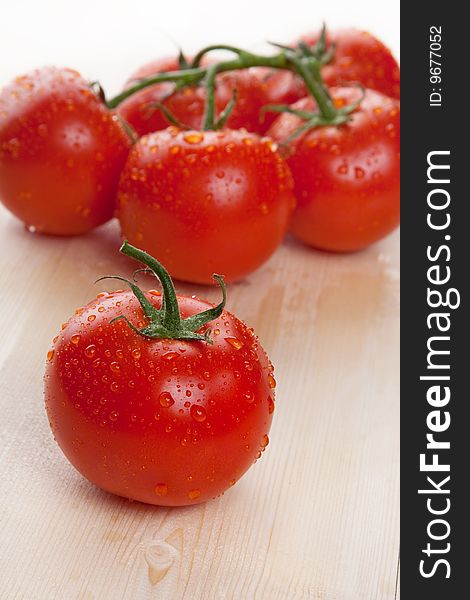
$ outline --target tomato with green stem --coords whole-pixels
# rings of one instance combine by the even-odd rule
[[[330,32],[325,29],[314,33],[302,35],[300,43],[304,50],[315,49],[315,54],[322,61],[321,73],[324,83],[328,86],[341,86],[356,82],[366,88],[378,91],[393,98],[400,99],[400,72],[398,64],[390,50],[377,38],[368,32],[350,28]],[[291,104],[310,94],[304,82],[296,73],[286,70],[258,69],[258,76],[264,89],[266,104]],[[266,132],[274,119],[273,115],[267,114],[262,132]],[[293,46],[299,48],[299,40]]]
[[[266,447],[274,409],[274,386],[273,368],[253,331],[235,316],[225,310],[225,288],[221,276],[216,276],[223,293],[223,300],[216,306],[193,297],[177,296],[168,273],[160,263],[144,252],[125,243],[121,251],[140,262],[161,280],[163,292],[142,292],[134,282],[125,280],[132,290],[98,294],[97,298],[76,312],[62,329],[49,352],[45,377],[45,402],[51,429],[64,454],[81,474],[100,488],[117,495],[156,505],[177,506],[204,502],[222,493],[232,486],[261,455]]]
[[[364,248],[382,238],[398,226],[400,197],[400,102],[375,91],[355,88],[332,88],[331,93],[337,111],[346,105],[356,106],[349,114],[349,120],[341,125],[317,126],[322,117],[312,99],[304,99],[288,108],[289,112],[277,118],[268,133],[279,142],[284,142],[284,150],[294,178],[297,203],[290,229],[294,236],[315,248],[332,251],[352,251]]]
[[[206,87],[200,83],[179,88],[173,82],[165,81],[143,89],[130,96],[119,105],[118,112],[133,128],[141,136],[145,134],[164,129],[174,122],[169,115],[173,116],[178,122],[190,129],[201,129],[203,120],[206,102]],[[215,96],[216,110],[220,114],[230,102],[235,91],[237,95],[237,101],[226,123],[226,128],[243,129],[256,132],[260,129],[260,111],[266,100],[257,77],[248,69],[235,72],[220,73],[216,80]],[[145,78],[161,69],[178,71],[178,63],[176,59],[150,63],[137,71],[129,80],[126,87],[136,82],[137,77]]]
[[[30,230],[48,234],[67,235],[82,234],[107,221],[113,216],[117,183],[131,143],[117,116],[105,106],[103,101],[76,71],[47,67],[17,78],[0,92],[0,199],[13,214],[25,223]]]

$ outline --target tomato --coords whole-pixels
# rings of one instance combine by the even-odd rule
[[[0,93],[0,197],[6,207],[30,229],[43,233],[62,235],[82,234],[109,220],[113,215],[116,189],[120,172],[126,159],[130,143],[116,116],[112,114],[90,88],[89,84],[74,70],[47,67],[17,78]]]
[[[117,495],[156,505],[176,506],[203,502],[222,493],[236,482],[259,457],[268,444],[268,436],[274,409],[274,385],[273,368],[253,331],[234,315],[205,301],[190,297],[164,295],[167,307],[176,305],[183,319],[207,310],[220,315],[198,329],[208,339],[167,339],[142,335],[123,320],[113,320],[124,315],[137,328],[148,326],[149,321],[133,292],[120,291],[111,293],[103,293],[73,315],[55,340],[53,349],[49,350],[45,378],[45,399],[48,418],[55,438],[67,458],[83,476],[102,489]],[[143,294],[152,308],[161,309],[163,297],[156,290]]]
[[[399,222],[400,168],[400,101],[367,89],[360,106],[352,113],[350,122],[340,126],[331,126],[312,129],[293,139],[288,145],[290,154],[287,159],[295,181],[295,192],[298,202],[291,224],[291,231],[298,238],[316,248],[334,251],[349,251],[361,249],[380,239],[396,228]],[[282,114],[272,126],[268,134],[278,141],[286,140],[304,123],[299,117],[289,114]],[[331,88],[337,107],[351,104],[359,98],[361,92],[356,88]],[[311,99],[304,99],[293,105],[294,109],[309,110],[315,108]]]
[[[327,44],[337,44],[333,60],[322,68],[322,77],[327,86],[340,86],[348,82],[358,82],[367,88],[375,90],[394,98],[400,98],[400,72],[398,64],[390,51],[382,42],[366,31],[350,28],[331,32],[327,32]],[[289,71],[260,68],[252,71],[257,73],[264,91],[266,104],[291,104],[304,97],[309,95],[304,83],[300,77]],[[303,35],[301,40],[312,46],[318,41],[320,32]],[[276,115],[272,113],[267,113],[264,128],[261,126],[261,132],[265,132],[275,119]]]
[[[118,214],[124,238],[163,258],[172,276],[182,280],[199,283],[209,283],[213,272],[223,273],[228,281],[240,279],[264,263],[278,246],[284,237],[295,201],[290,171],[271,140],[241,131],[180,131],[174,127],[142,137],[131,151],[120,180],[118,195]]]
[[[206,91],[203,85],[190,86],[176,91],[173,82],[163,82],[143,89],[135,93],[122,102],[118,107],[118,112],[134,129],[140,136],[149,133],[167,128],[170,122],[156,104],[160,103],[174,115],[179,122],[193,129],[201,129],[206,101]],[[249,131],[257,132],[260,128],[260,109],[265,103],[265,96],[260,84],[260,80],[250,69],[246,70],[222,73],[217,76],[215,97],[216,113],[220,114],[231,101],[235,88],[237,92],[237,98],[235,106],[225,126],[234,129],[244,128]],[[153,68],[159,68],[159,65],[174,67],[174,63],[164,62],[152,63],[138,71],[137,75],[144,76],[150,75]]]
[[[364,87],[378,91],[390,97],[400,99],[400,71],[397,62],[388,48],[379,40],[368,32],[350,28],[336,31],[327,36],[327,43],[334,43],[337,47],[332,61],[323,67],[322,76],[327,86],[340,86],[347,82],[360,82]],[[312,46],[318,41],[319,33],[303,35],[302,40]]]

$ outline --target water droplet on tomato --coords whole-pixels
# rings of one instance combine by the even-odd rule
[[[269,396],[268,399],[268,410],[269,414],[271,414],[273,413],[275,409],[275,405],[273,400],[271,396]]]
[[[168,492],[168,488],[167,484],[163,483],[158,483],[155,487],[154,491],[157,496],[165,496]]]
[[[249,391],[248,390],[245,394],[246,401],[251,404],[254,400],[254,396],[253,392]]]
[[[116,421],[119,415],[120,414],[116,411],[111,411],[109,415],[109,419],[114,422],[115,421]]]
[[[162,407],[167,408],[171,407],[174,403],[175,402],[171,394],[170,393],[165,391],[166,392],[162,392],[159,396],[159,402]]]
[[[204,136],[202,133],[196,132],[198,133],[190,133],[186,134],[183,138],[187,143],[192,144],[197,144],[204,140]]]
[[[236,481],[235,479],[231,479],[229,483],[230,487],[231,486],[235,485]]]
[[[216,173],[215,174],[217,178],[221,179],[225,177],[225,172],[223,171],[216,171]]]
[[[103,306],[99,306],[101,307],[98,307],[98,312],[102,313],[103,311],[104,313],[105,308]]]
[[[55,352],[54,349],[50,349],[47,354],[47,359],[49,362],[52,361]]]
[[[119,386],[117,382],[112,382],[110,386],[111,391],[115,392],[115,393],[119,390]]]
[[[267,434],[265,434],[262,439],[261,443],[261,447],[264,448],[269,444],[269,438]]]
[[[86,357],[92,359],[95,354],[96,350],[96,346],[93,344],[89,344],[84,351],[84,353]]]
[[[348,170],[348,166],[347,165],[343,163],[338,167],[337,172],[340,174],[347,174]]]
[[[81,338],[82,337],[78,334],[75,334],[71,336],[71,342],[76,345],[78,344]]]
[[[165,352],[167,353],[163,354],[161,358],[164,360],[169,361],[170,361],[178,357],[179,355],[179,353],[170,351],[171,352]]]
[[[193,489],[188,492],[188,497],[190,500],[194,500],[198,498],[199,497],[201,493],[199,489]]]
[[[261,457],[261,451],[257,451],[255,455],[255,458],[258,459]]]
[[[132,351],[132,355],[135,360],[136,360],[140,359],[141,355],[141,353],[139,349],[135,349],[133,350]]]
[[[276,381],[273,375],[269,374],[268,377],[268,384],[271,389],[274,389],[276,386]]]
[[[356,179],[361,179],[364,177],[365,173],[364,169],[363,169],[360,167],[355,167],[354,171]]]
[[[178,154],[180,151],[181,150],[179,146],[174,145],[170,147],[170,153],[174,155]]]
[[[243,342],[233,337],[226,337],[228,338],[224,338],[226,342],[236,349],[239,350],[244,346]]]
[[[203,372],[203,377],[205,380],[209,380],[210,378],[210,373],[208,371],[204,371],[206,372]]]
[[[206,420],[207,416],[205,408],[201,406],[194,404],[191,406],[190,413],[191,417],[197,422],[203,422]]]
[[[118,362],[114,361],[110,363],[110,370],[114,372],[115,373],[119,373],[121,369],[121,368]]]

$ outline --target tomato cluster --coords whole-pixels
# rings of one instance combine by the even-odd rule
[[[67,457],[90,481],[113,493],[154,504],[177,505],[205,501],[233,485],[266,447],[274,405],[274,371],[252,330],[224,309],[225,299],[216,307],[197,299],[176,296],[169,273],[179,280],[208,284],[215,273],[223,273],[226,281],[239,280],[255,270],[273,254],[288,232],[314,249],[342,252],[363,249],[391,232],[399,224],[399,67],[388,49],[369,33],[351,29],[307,34],[290,46],[279,46],[277,55],[261,56],[230,46],[210,46],[190,59],[181,56],[155,60],[134,72],[119,95],[109,101],[98,84],[89,84],[75,70],[47,67],[17,78],[0,92],[0,200],[33,232],[56,235],[80,235],[118,216],[126,254],[143,263],[161,280],[164,292],[143,292],[130,280],[131,292],[103,294],[76,312],[56,339],[48,357],[46,376],[46,405],[53,433]],[[232,52],[234,59],[216,62],[207,54],[216,49]],[[169,272],[150,255],[158,256]]]

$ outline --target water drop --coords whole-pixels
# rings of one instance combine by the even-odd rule
[[[93,344],[89,344],[84,351],[84,353],[86,357],[92,359],[95,354],[96,350],[96,346]]]
[[[188,143],[191,144],[197,144],[201,142],[204,138],[204,135],[201,133],[190,133],[185,135],[183,139]]]
[[[179,353],[170,351],[171,352],[165,352],[167,353],[163,354],[161,358],[164,360],[169,361],[170,361],[178,357],[179,355]]]
[[[52,361],[53,357],[55,352],[54,349],[52,349],[48,351],[47,355],[47,359],[49,362]]]
[[[165,496],[168,492],[168,488],[167,484],[163,483],[159,483],[155,486],[154,491],[157,496]]]
[[[206,420],[207,416],[205,408],[201,406],[194,404],[191,406],[190,413],[191,417],[197,422],[203,422]]]
[[[264,448],[269,444],[269,438],[267,434],[265,434],[262,439],[261,443],[261,447]]]
[[[171,394],[170,393],[165,391],[166,392],[162,392],[159,396],[159,402],[162,407],[167,408],[171,407],[174,403],[175,402]]]
[[[115,421],[116,421],[119,415],[120,414],[116,411],[111,411],[109,415],[109,419],[114,422]]]
[[[355,173],[355,177],[358,179],[362,179],[364,176],[365,175],[365,171],[360,167],[355,167],[354,171]]]
[[[233,337],[226,337],[228,338],[224,338],[226,342],[236,349],[239,350],[244,346],[243,342]]]
[[[81,336],[79,334],[75,334],[71,336],[71,342],[76,345],[79,343]]]
[[[115,373],[119,373],[121,369],[121,368],[118,362],[114,361],[110,363],[110,369]]]
[[[276,381],[273,375],[269,374],[268,377],[268,384],[271,389],[274,389],[276,386]]]
[[[193,489],[188,492],[188,497],[190,500],[194,500],[198,498],[199,497],[201,493],[199,489]]]
[[[119,390],[119,386],[117,382],[112,382],[110,386],[111,391],[115,392],[115,393]]]
[[[133,350],[132,351],[132,355],[135,360],[136,360],[140,359],[141,355],[141,353],[139,349],[135,349]]]
[[[89,322],[93,322],[96,318],[96,315],[91,314],[91,316],[90,314],[87,318],[87,319]]]
[[[268,410],[269,414],[272,414],[274,412],[275,406],[274,402],[271,396],[269,396],[268,399]]]
[[[245,394],[246,401],[251,404],[254,400],[254,396],[253,392],[249,391],[248,390]]]

